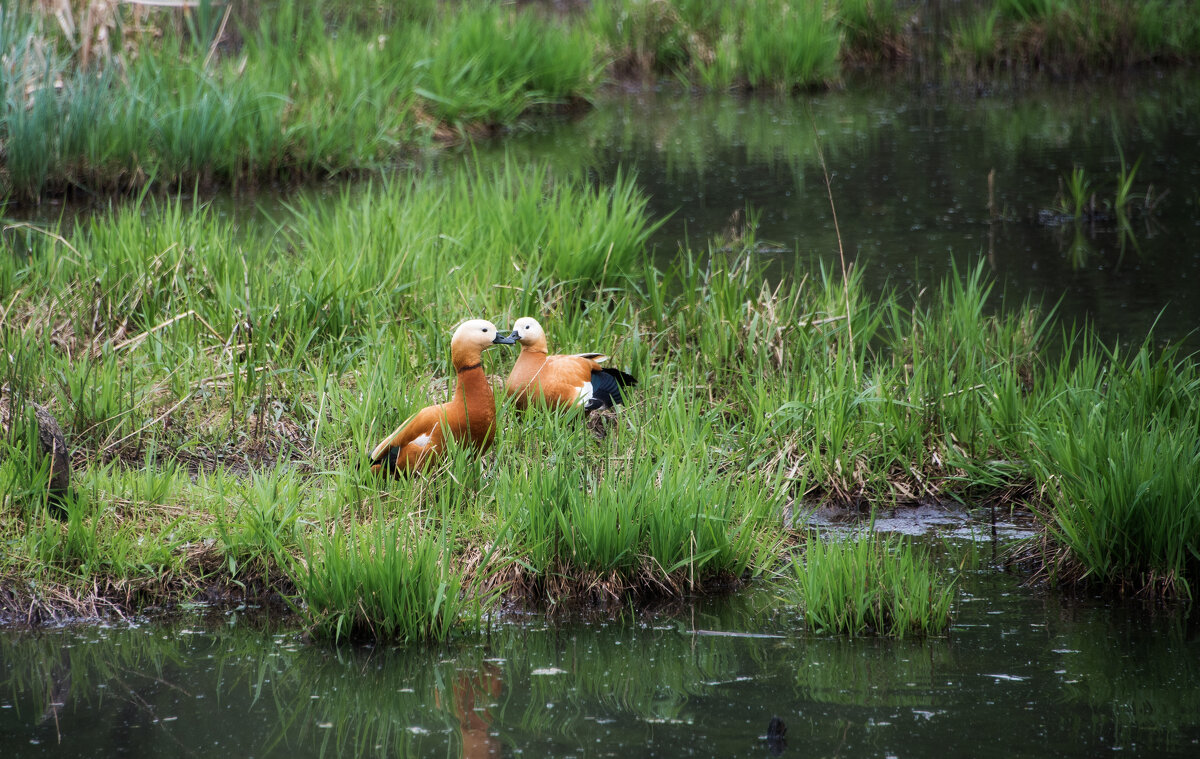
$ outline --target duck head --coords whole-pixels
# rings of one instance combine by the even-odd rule
[[[527,349],[546,352],[547,348],[546,336],[543,329],[537,320],[531,317],[521,317],[514,324],[510,336],[522,345],[523,349]]]
[[[464,322],[457,327],[451,339],[451,354],[455,366],[463,366],[478,362],[482,351],[496,344],[514,344],[517,340],[511,335],[504,337],[492,322],[482,319],[472,319]]]

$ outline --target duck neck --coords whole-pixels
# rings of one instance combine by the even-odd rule
[[[532,372],[537,370],[547,359],[547,353],[543,344],[542,348],[525,346],[523,345],[513,369],[518,375],[523,372]]]
[[[520,358],[528,355],[539,358],[546,356],[548,352],[547,347],[546,340],[543,337],[536,342],[531,344],[521,343]]]
[[[476,402],[493,404],[493,397],[491,387],[488,381],[478,354],[476,354],[475,361],[461,365],[455,364],[457,377],[452,403],[463,403],[469,407],[474,406]]]

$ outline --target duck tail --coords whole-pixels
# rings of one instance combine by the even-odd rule
[[[585,403],[585,410],[590,411],[609,408],[616,404],[623,403],[624,399],[622,388],[637,386],[637,379],[629,374],[615,368],[606,368],[592,373],[592,398]]]
[[[370,468],[377,474],[396,474],[397,470],[398,456],[401,448],[393,446],[389,448],[378,456],[370,460]]]

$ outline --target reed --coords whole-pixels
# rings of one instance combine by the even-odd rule
[[[902,538],[882,537],[872,532],[856,538],[832,539],[810,536],[805,544],[803,558],[794,563],[798,593],[803,606],[806,625],[814,631],[859,635],[867,633],[900,637],[911,635],[934,635],[944,632],[950,625],[954,586],[939,575],[913,546]]]

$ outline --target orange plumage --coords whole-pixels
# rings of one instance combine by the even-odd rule
[[[531,404],[539,402],[562,408],[580,405],[588,411],[610,407],[623,401],[621,388],[635,386],[636,378],[619,370],[601,367],[600,363],[609,357],[599,353],[587,353],[567,355],[549,355],[544,331],[539,323],[531,317],[522,317],[515,322],[511,334],[521,345],[521,352],[505,383],[506,394],[514,399],[517,408],[525,408]]]
[[[449,402],[425,407],[410,417],[373,450],[370,457],[373,471],[392,471],[407,473],[426,467],[444,452],[447,435],[482,452],[491,445],[495,432],[495,403],[493,393],[482,366],[481,352],[494,344],[512,344],[516,340],[511,337],[501,337],[495,325],[485,320],[468,320],[458,327],[451,340],[451,358],[457,377],[453,397]]]

